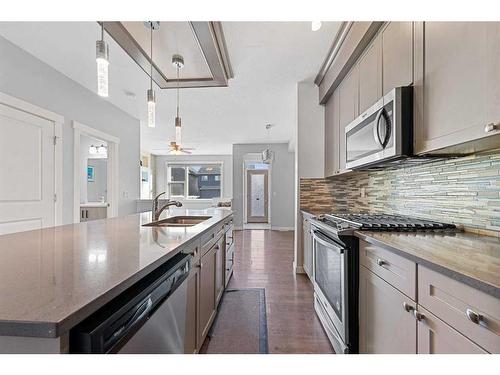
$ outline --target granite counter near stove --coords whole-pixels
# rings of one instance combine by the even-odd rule
[[[396,232],[390,231],[363,231],[354,231],[357,237],[372,244],[394,252],[420,264],[462,282],[500,299],[500,239],[493,237],[478,235],[465,232],[435,231]]]

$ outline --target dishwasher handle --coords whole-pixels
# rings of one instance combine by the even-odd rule
[[[128,320],[111,334],[105,341],[104,346],[107,347],[111,342],[115,342],[125,335],[135,324],[139,322],[148,314],[151,309],[153,304],[151,296],[149,296],[146,301],[140,304],[140,305],[130,319]]]

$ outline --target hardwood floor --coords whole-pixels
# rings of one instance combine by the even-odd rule
[[[269,353],[334,353],[318,318],[315,313],[313,305],[313,287],[306,275],[296,274],[292,270],[294,237],[292,231],[251,230],[235,231],[235,258],[234,273],[228,288],[248,288],[253,287],[266,288],[266,306],[268,330]]]

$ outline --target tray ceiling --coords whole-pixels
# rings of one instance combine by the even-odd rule
[[[150,64],[153,63],[153,79],[160,88],[173,88],[177,87],[176,71],[171,62],[172,56],[177,53],[184,57],[185,65],[180,74],[181,80],[180,87],[208,87],[227,86],[228,79],[233,78],[221,25],[217,22],[160,22],[160,29],[153,31],[153,62],[150,57],[150,29],[146,28],[143,22],[104,22],[104,27],[106,31],[149,76]]]

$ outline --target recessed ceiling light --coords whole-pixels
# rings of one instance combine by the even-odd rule
[[[312,31],[317,31],[321,28],[322,24],[322,22],[320,21],[312,21],[311,23],[311,27]]]

